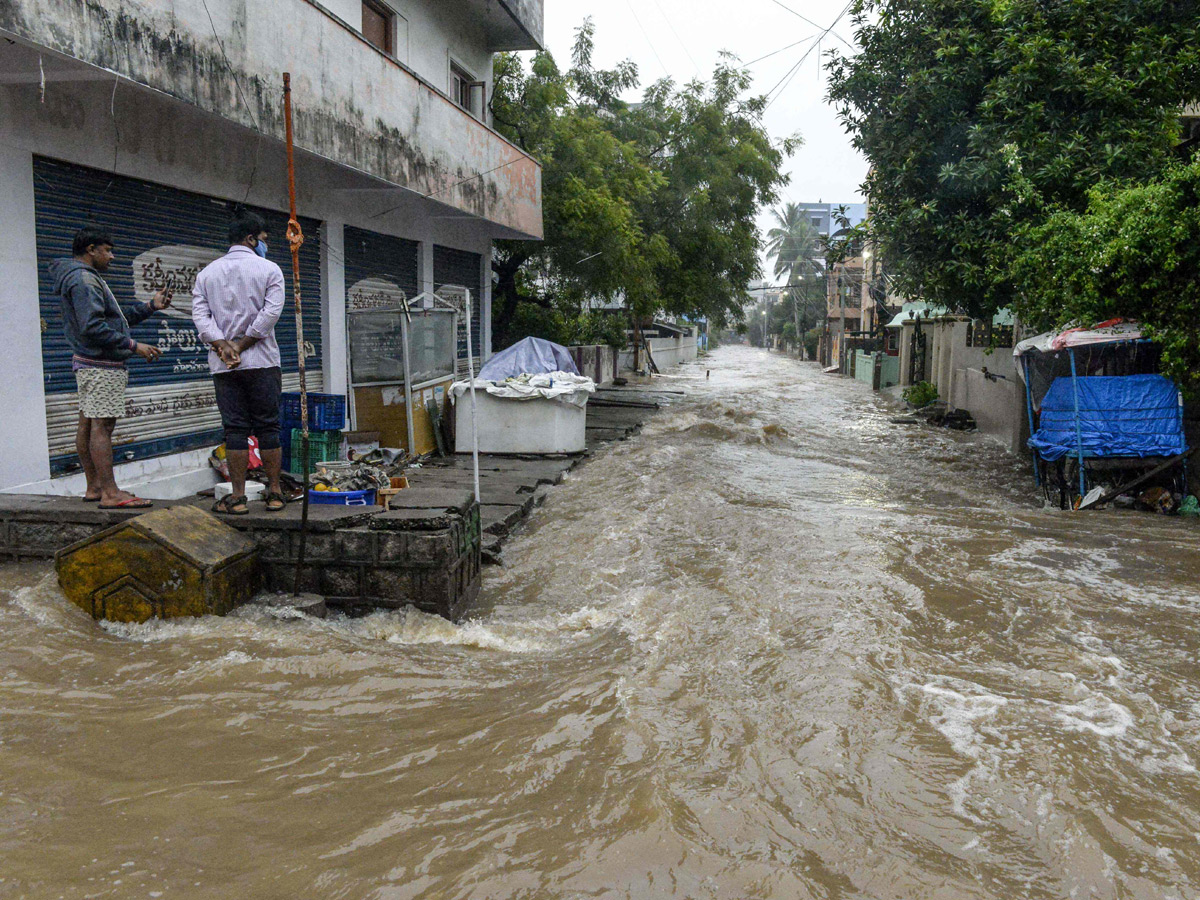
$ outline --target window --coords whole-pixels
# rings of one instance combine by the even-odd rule
[[[822,224],[822,217],[811,217],[811,223],[814,228],[820,228]]]
[[[394,55],[394,44],[393,37],[394,31],[393,12],[385,6],[375,0],[362,0],[362,26],[361,33],[366,40],[389,55]]]
[[[482,116],[485,86],[484,82],[476,80],[472,75],[459,65],[451,62],[451,96],[455,103],[478,118]]]

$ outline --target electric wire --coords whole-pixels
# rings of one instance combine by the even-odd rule
[[[781,2],[781,0],[771,0],[771,2],[807,23],[818,28],[822,27],[819,23],[801,14],[795,10]],[[831,28],[830,32],[847,46],[853,49],[853,44],[847,41],[839,34]]]
[[[763,109],[764,112],[782,95],[801,66],[815,49],[819,47],[822,39],[829,34],[854,5],[854,0],[850,1],[843,9],[834,20],[812,43],[799,59],[766,95],[768,99]]]
[[[626,0],[627,5],[634,20],[663,71],[666,77],[670,78],[670,71],[666,66],[640,20],[632,4],[631,0]]]
[[[671,20],[659,2],[659,0],[654,0],[655,5],[666,22],[669,28],[693,65],[696,72],[697,76],[701,75],[700,67],[692,55],[687,45],[681,38],[674,26]]]

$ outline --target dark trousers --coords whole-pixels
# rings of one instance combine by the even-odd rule
[[[280,367],[267,368],[237,369],[213,375],[217,405],[221,415],[227,450],[242,451],[249,449],[248,438],[252,434],[256,437],[261,450],[272,450],[281,448],[279,408],[282,385],[282,376]]]

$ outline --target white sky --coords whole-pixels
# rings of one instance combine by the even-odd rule
[[[722,49],[737,54],[743,64],[797,41],[804,42],[751,66],[755,93],[766,93],[777,84],[810,48],[811,40],[838,18],[847,0],[578,0],[545,0],[545,41],[562,68],[568,65],[575,31],[587,15],[595,21],[596,64],[606,68],[627,57],[637,63],[643,87],[667,74],[681,84],[699,75],[707,80]],[[770,134],[776,139],[799,131],[805,143],[785,165],[792,181],[780,191],[781,201],[850,203],[862,201],[860,186],[868,170],[865,160],[854,150],[826,99],[827,81],[814,49],[764,116]],[[847,40],[854,41],[848,14],[833,30]],[[820,44],[821,54],[834,46],[847,48],[830,33]],[[779,3],[822,26],[817,28],[782,7]]]

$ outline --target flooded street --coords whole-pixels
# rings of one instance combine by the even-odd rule
[[[756,349],[728,347],[664,386],[689,393],[629,441],[608,447],[564,482],[505,551],[508,568],[485,571],[486,612],[461,627],[414,612],[322,621],[275,620],[257,606],[223,620],[100,627],[61,597],[48,564],[0,569],[0,897],[445,898],[841,898],[916,900],[979,898],[1200,898],[1200,529],[1185,521],[1124,512],[1077,514],[1042,509],[1028,468],[980,436],[889,425],[893,408],[862,385]]]

